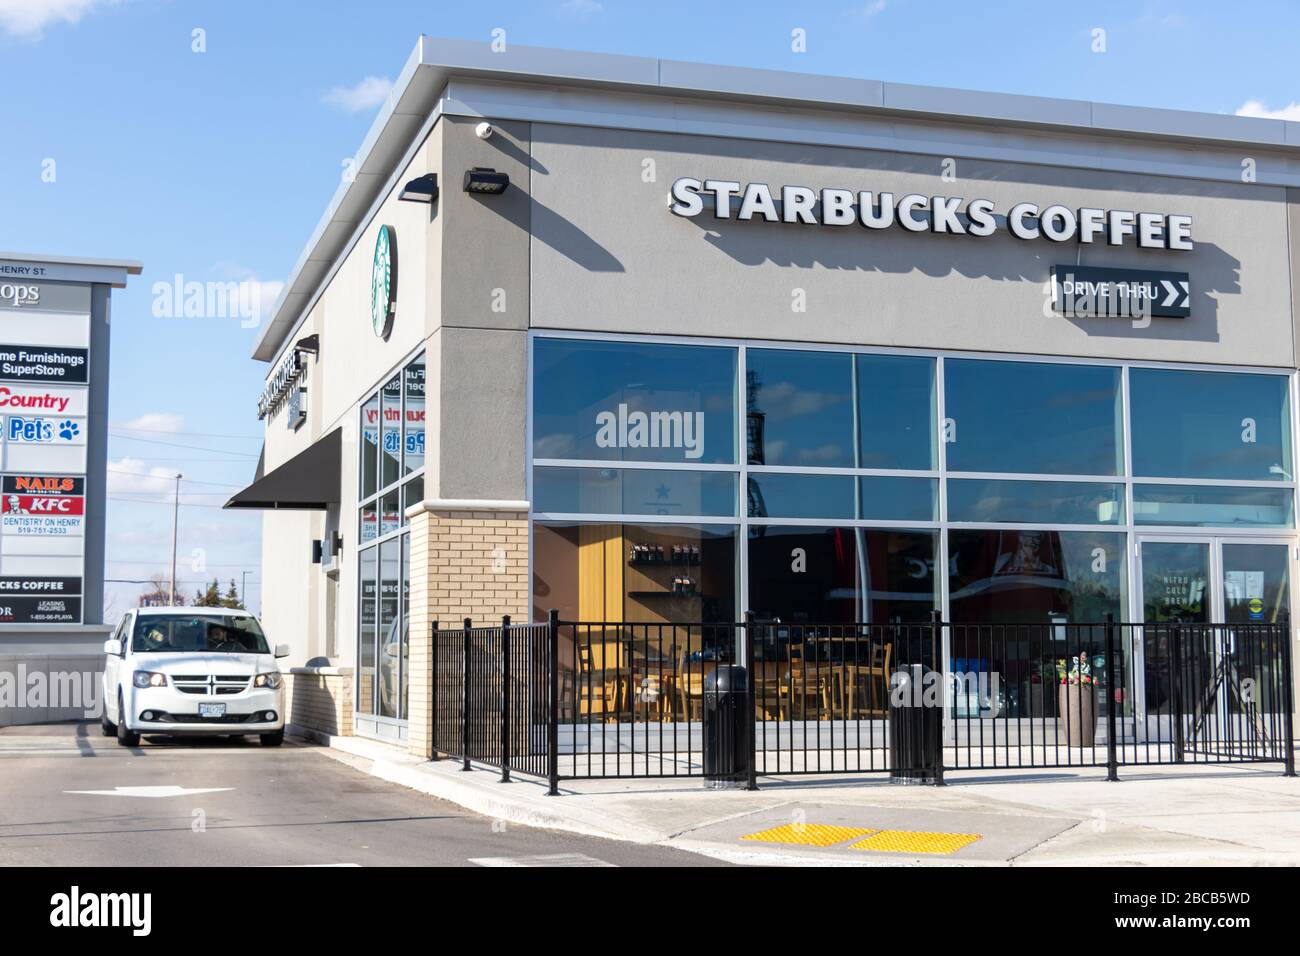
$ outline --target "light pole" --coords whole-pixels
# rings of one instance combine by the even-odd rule
[[[244,569],[241,573],[240,603],[246,610],[248,606],[246,595],[246,577],[250,572]]]
[[[179,472],[175,477],[172,546],[171,577],[170,585],[169,606],[175,606],[176,590],[177,538],[178,526],[179,494],[179,483],[183,476]]]

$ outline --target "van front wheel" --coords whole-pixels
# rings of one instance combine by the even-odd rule
[[[140,734],[129,730],[125,721],[125,714],[122,695],[119,691],[118,702],[118,722],[116,727],[117,741],[120,746],[131,748],[139,746],[140,741]]]

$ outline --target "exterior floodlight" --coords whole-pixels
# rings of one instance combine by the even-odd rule
[[[465,173],[464,182],[464,192],[485,195],[499,195],[505,192],[509,185],[509,175],[486,167],[473,167]]]
[[[433,173],[429,173],[407,182],[399,195],[399,200],[404,201],[431,203],[435,202],[439,195],[437,175]]]

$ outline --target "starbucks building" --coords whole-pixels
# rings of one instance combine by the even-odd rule
[[[324,733],[387,738],[428,756],[431,623],[541,620],[554,607],[566,621],[651,622],[761,620],[791,622],[951,622],[1290,621],[1296,568],[1296,377],[1300,304],[1300,124],[523,47],[496,54],[485,44],[422,37],[304,250],[253,355],[268,371],[257,405],[267,438],[257,477],[229,506],[264,509],[265,628],[294,647],[291,721]]]

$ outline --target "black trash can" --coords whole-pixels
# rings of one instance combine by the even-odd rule
[[[898,666],[891,675],[889,716],[890,776],[892,783],[904,785],[936,784],[941,780],[943,717],[943,689],[938,685],[939,675],[927,662]]]
[[[751,737],[754,723],[752,715],[748,714],[748,685],[746,668],[738,665],[720,665],[705,677],[703,692],[703,743],[705,786],[711,789],[741,789],[747,785],[749,763],[752,751]]]

